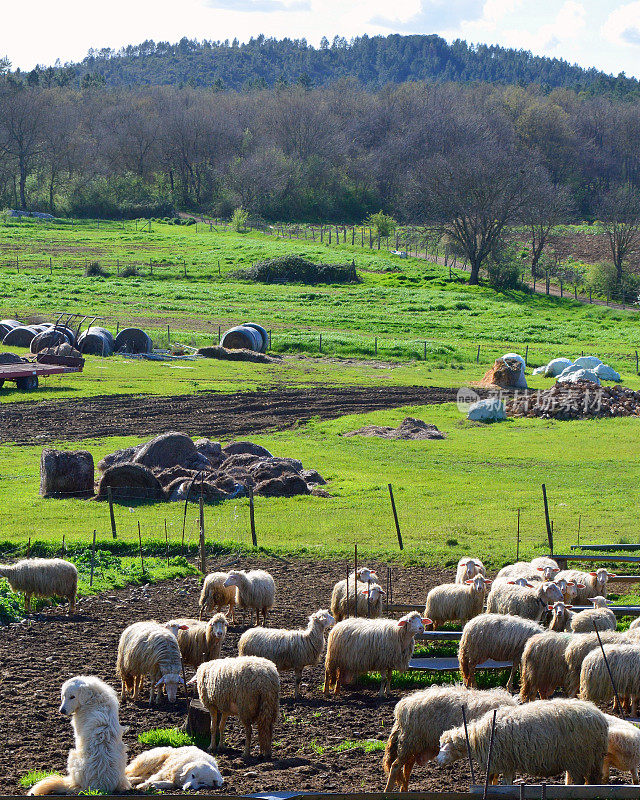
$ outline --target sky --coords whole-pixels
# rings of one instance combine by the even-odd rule
[[[90,48],[117,47],[149,40],[175,42],[183,37],[218,40],[238,38],[241,42],[260,34],[277,37],[304,38],[316,46],[322,37],[372,35],[395,33],[439,34],[449,41],[461,37],[469,42],[493,44],[530,50],[535,54],[563,58],[570,62],[616,74],[622,72],[640,78],[640,0],[396,0],[392,4],[385,0],[110,0],[106,3],[83,0],[32,0],[27,4],[1,0],[2,20],[0,27],[0,56],[8,56],[14,68],[31,69],[34,65],[81,60]]]

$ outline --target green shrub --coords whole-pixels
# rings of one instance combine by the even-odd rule
[[[251,268],[238,273],[238,277],[264,283],[292,283],[297,282],[306,284],[333,283],[354,283],[359,281],[354,264],[317,264],[301,256],[294,255],[275,258],[254,264]]]
[[[95,261],[87,265],[83,274],[88,277],[108,277],[109,273],[103,269],[99,262]]]
[[[376,229],[377,235],[381,238],[388,237],[394,230],[397,224],[395,219],[391,216],[386,214],[381,210],[379,212],[370,214],[366,219],[364,223],[366,225]]]
[[[121,269],[119,273],[120,277],[137,277],[141,275],[140,271],[136,267],[132,265],[128,265]]]
[[[503,243],[495,247],[494,251],[487,260],[486,265],[489,285],[494,289],[500,291],[512,289],[521,288],[522,284],[521,275],[521,261],[515,247]]]
[[[241,207],[235,209],[232,216],[231,221],[231,226],[233,230],[239,233],[245,232],[248,218],[248,212]]]

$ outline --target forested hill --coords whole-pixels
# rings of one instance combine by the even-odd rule
[[[560,59],[533,56],[530,52],[485,45],[474,46],[459,40],[449,44],[437,35],[362,36],[351,41],[336,37],[331,45],[325,38],[318,49],[308,45],[305,40],[271,39],[260,36],[244,44],[224,42],[197,42],[184,38],[177,44],[150,41],[118,50],[93,50],[81,63],[68,65],[57,70],[56,82],[91,83],[104,81],[109,86],[174,85],[210,86],[236,90],[260,86],[273,86],[280,82],[320,86],[349,76],[370,87],[415,80],[500,83],[525,85],[538,84],[547,90],[562,87],[595,94],[627,95],[640,93],[640,81],[622,75],[614,77],[594,69],[584,69]],[[30,76],[33,82],[54,78],[50,69]]]

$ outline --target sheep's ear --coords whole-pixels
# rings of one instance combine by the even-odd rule
[[[491,580],[485,579],[484,583],[486,584],[484,585],[491,585],[493,581]]]
[[[567,586],[572,586],[576,585],[575,582],[576,581],[569,581],[568,583],[567,581]]]
[[[397,622],[399,627],[405,627],[407,623],[406,619],[402,619]]]
[[[615,578],[617,577],[616,574],[611,573],[607,573],[607,577],[610,578]]]
[[[573,608],[573,605],[566,605],[565,608],[569,609]]]
[[[468,579],[466,581],[465,579],[465,584],[473,584],[474,582],[474,580]]]
[[[359,592],[363,595],[367,595],[369,594],[369,590],[367,589],[363,589]]]
[[[432,624],[432,620],[426,617],[421,619],[422,622],[424,626]]]
[[[188,630],[189,628],[189,626],[185,624],[178,626],[179,631],[180,630]]]
[[[586,585],[581,583],[576,584],[576,586],[578,589],[582,589],[586,587]]]
[[[508,585],[516,585],[515,582],[516,581],[507,581]]]
[[[553,611],[554,609],[554,605],[549,604],[548,606],[548,610]]]
[[[596,578],[598,573],[596,571],[592,571],[589,574],[592,576],[596,576]]]
[[[545,569],[545,567],[538,566],[536,569],[539,571],[544,571]]]

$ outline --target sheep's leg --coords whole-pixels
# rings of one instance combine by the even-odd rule
[[[608,784],[610,777],[610,772],[611,760],[609,755],[607,754],[604,759],[603,765],[602,776],[603,784]]]
[[[636,785],[640,783],[638,772],[638,768],[634,766],[630,770],[632,778],[632,783]]]
[[[379,693],[379,696],[388,696],[390,693],[391,680],[392,674],[392,670],[386,670],[385,674],[382,677],[381,685]]]
[[[127,692],[126,685],[124,677],[122,677],[121,680],[121,688],[120,701],[121,705],[125,705],[127,701]]]
[[[403,777],[401,783],[401,787],[402,791],[408,791],[408,786],[410,777],[416,758],[414,757],[410,757],[404,767],[403,773]]]
[[[335,697],[339,692],[341,682],[342,678],[342,673],[339,667],[336,671],[334,678],[335,681],[333,693]]]
[[[69,603],[68,615],[70,616],[75,614],[76,596],[75,592],[74,594],[68,597]]]
[[[302,678],[302,670],[300,670],[295,672],[295,681],[294,698],[300,698],[300,685]]]
[[[515,660],[514,660],[506,687],[507,691],[511,693],[513,690],[513,686],[515,678],[515,673],[517,668],[517,664]],[[475,668],[472,674],[474,674],[473,685],[475,688]]]
[[[218,745],[218,731],[220,719],[220,713],[217,711],[210,710],[209,709],[210,717],[210,743],[208,751],[212,753],[216,752]]]
[[[262,612],[263,614],[264,626],[267,627],[267,623],[268,609],[267,607],[263,607]]]
[[[396,783],[401,784],[400,772],[403,770],[403,766],[400,762],[399,758],[396,758],[391,767],[389,773],[387,782],[385,788],[385,793],[393,791]]]
[[[224,743],[226,726],[229,714],[225,713],[222,713],[221,716],[219,730],[219,746],[222,747]]]
[[[329,696],[330,692],[331,684],[331,677],[330,673],[327,668],[325,671],[325,680],[324,684],[323,691],[326,696]]]
[[[271,759],[272,753],[273,725],[273,721],[264,721],[261,723],[259,722],[257,731],[261,756],[267,759]]]
[[[250,757],[250,753],[252,736],[252,729],[251,722],[244,722],[245,736],[245,746],[242,758],[247,761]]]
[[[230,602],[229,605],[228,615],[228,619],[230,619],[230,623],[235,625],[235,602]]]
[[[31,593],[25,593],[25,612],[28,614],[32,613],[31,612]]]

